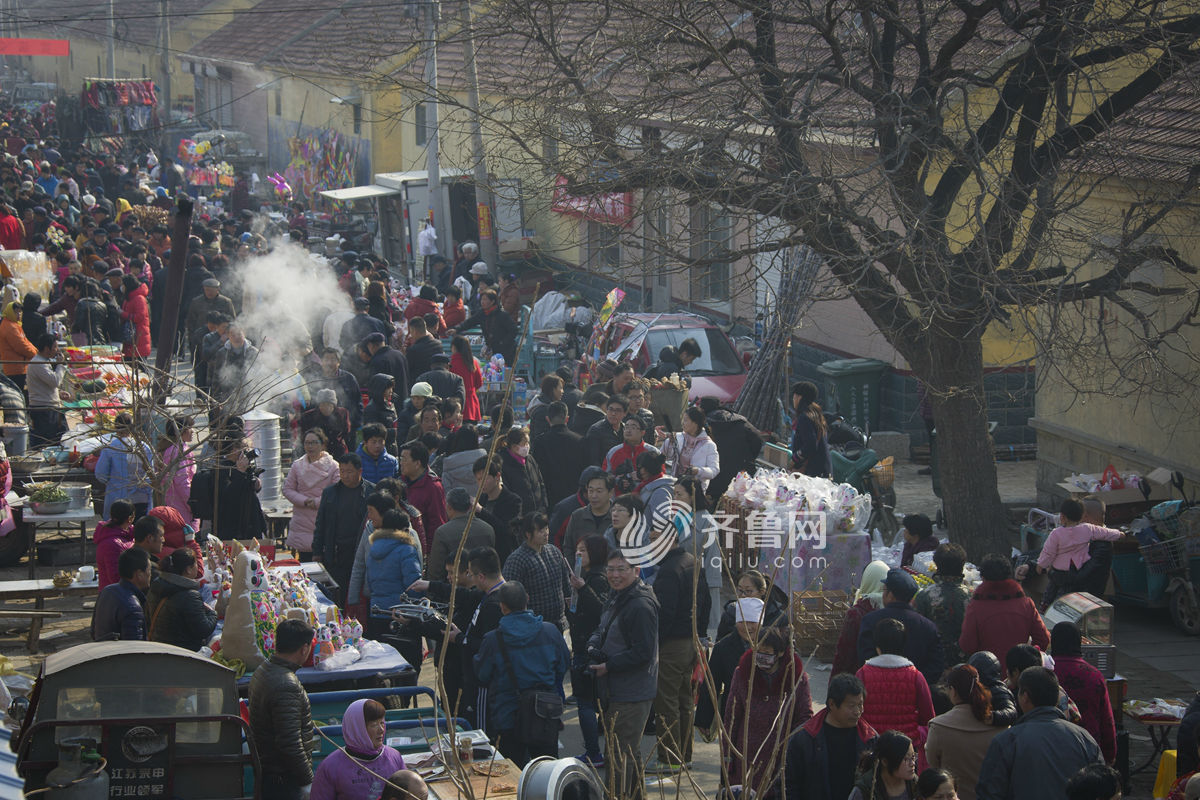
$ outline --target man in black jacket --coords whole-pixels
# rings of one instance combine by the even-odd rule
[[[654,593],[640,578],[640,570],[631,564],[620,549],[610,551],[606,565],[606,574],[611,592],[602,612],[599,625],[588,641],[589,667],[597,681],[597,697],[603,709],[607,768],[616,788],[615,796],[632,800],[643,798],[643,783],[640,779],[639,768],[641,764],[640,741],[656,695],[659,653],[658,624],[659,605]]]
[[[549,505],[552,509],[561,501],[577,492],[579,479],[584,469],[589,465],[583,438],[567,428],[568,414],[567,406],[561,401],[550,402],[545,415],[548,428],[534,439],[531,452],[543,475]],[[558,533],[552,528],[552,534]]]
[[[605,418],[595,423],[589,428],[585,437],[588,454],[588,464],[600,467],[604,459],[611,449],[621,444],[623,440],[622,424],[628,409],[628,402],[623,396],[615,395],[608,398],[605,405]]]
[[[328,388],[335,390],[338,399],[337,406],[348,409],[352,431],[357,432],[362,426],[362,417],[363,405],[360,387],[356,378],[349,372],[341,368],[341,354],[335,347],[326,347],[322,353],[319,369],[310,369],[305,374],[310,395],[314,397],[319,389]]]
[[[860,660],[865,661],[876,652],[873,637],[873,627],[883,618],[895,618],[904,624],[907,635],[904,656],[914,663],[932,687],[940,680],[944,667],[944,658],[940,632],[935,624],[921,615],[910,603],[917,592],[917,584],[910,574],[899,568],[893,568],[887,573],[882,594],[883,608],[872,611],[863,617],[858,638],[858,652]]]
[[[644,377],[649,378],[665,379],[676,373],[685,378],[684,372],[691,363],[702,356],[702,349],[694,338],[689,337],[683,340],[677,347],[667,346],[660,351],[658,362],[646,371]]]
[[[369,300],[363,296],[354,299],[354,311],[355,315],[344,324],[340,333],[339,342],[343,354],[348,354],[353,352],[356,345],[364,340],[371,334],[377,332],[386,336],[387,328],[384,322],[369,315]]]
[[[408,345],[406,355],[409,375],[416,376],[421,375],[431,369],[433,356],[444,353],[442,342],[429,332],[425,320],[418,316],[409,320],[408,325],[412,343]]]
[[[313,534],[312,549],[314,560],[322,562],[338,585],[338,605],[344,606],[355,554],[363,529],[367,511],[367,499],[374,490],[373,485],[363,480],[361,458],[355,453],[348,453],[338,458],[340,481],[322,491]]]
[[[494,548],[482,547],[471,551],[468,562],[476,585],[472,595],[476,600],[474,613],[470,622],[457,639],[462,645],[463,706],[460,710],[468,720],[477,721],[482,719],[486,706],[486,690],[479,686],[474,674],[474,660],[487,633],[497,629],[503,615],[498,596],[498,590],[505,582],[501,574],[501,563]]]
[[[394,402],[401,402],[407,397],[408,389],[410,384],[409,379],[408,364],[404,355],[398,351],[387,346],[384,334],[376,332],[365,337],[364,342],[370,355],[368,370],[372,375],[381,373],[391,375],[395,381],[394,388]]]
[[[418,375],[415,381],[428,383],[431,387],[434,395],[442,399],[451,398],[457,398],[461,404],[465,402],[465,389],[462,377],[449,370],[450,357],[444,353],[439,351],[430,358],[431,368],[427,371]]]
[[[693,637],[693,617],[696,631],[707,631],[710,608],[709,592],[703,570],[698,571],[695,556],[683,548],[676,539],[659,564],[653,587],[660,606],[658,622],[659,658],[656,696],[654,702],[657,736],[657,757],[646,766],[647,772],[673,773],[692,760],[692,749],[694,708],[691,681],[698,654]],[[673,526],[668,532],[652,527],[650,535],[655,543],[664,536],[676,537]]]
[[[703,397],[699,404],[706,417],[710,436],[717,448],[720,458],[720,468],[717,476],[711,480],[706,493],[714,504],[724,493],[735,476],[742,470],[754,475],[756,460],[764,444],[763,436],[745,417],[720,406],[719,401],[714,397]]]
[[[248,688],[250,731],[260,758],[262,777],[261,797],[265,800],[297,800],[307,794],[302,790],[314,782],[311,753],[314,730],[308,696],[294,673],[307,661],[312,649],[313,630],[302,620],[288,619],[281,622],[276,629],[276,651],[268,662],[255,669]]]
[[[476,480],[482,491],[479,497],[479,517],[492,526],[496,536],[496,548],[501,565],[520,543],[514,530],[514,526],[523,513],[523,504],[521,498],[514,492],[504,486],[501,471],[500,459],[496,458],[490,465],[486,455],[476,460],[473,466],[473,470]]]
[[[446,625],[437,620],[418,623],[420,634],[447,649],[441,674],[453,712],[450,716],[457,716],[469,704],[473,706],[474,694],[469,700],[463,693],[464,686],[463,679],[464,658],[461,636],[474,619],[481,595],[475,586],[469,563],[470,551],[464,551],[460,560],[456,560],[456,552],[448,553],[443,564],[447,580],[417,580],[408,589],[413,592],[425,592],[432,601],[448,604],[453,589],[455,599],[454,616]],[[452,583],[449,577],[457,572],[456,582]]]
[[[859,760],[863,753],[873,746],[878,734],[862,717],[865,699],[865,689],[858,678],[848,673],[841,673],[830,678],[826,706],[812,717],[790,738],[787,746],[784,796],[786,800],[839,800],[851,794]]]
[[[453,331],[448,331],[449,335],[476,327],[480,328],[488,348],[494,354],[503,355],[506,365],[515,367],[518,326],[510,316],[499,307],[496,292],[489,290],[479,292],[480,312],[471,316]]]

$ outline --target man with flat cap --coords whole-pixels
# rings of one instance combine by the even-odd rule
[[[436,353],[431,358],[431,369],[418,376],[415,381],[423,381],[429,383],[433,390],[434,395],[441,398],[457,398],[460,402],[465,403],[465,388],[463,378],[449,370],[450,357],[443,353]]]
[[[369,300],[365,297],[355,297],[353,303],[354,316],[347,320],[341,330],[339,344],[344,356],[355,352],[357,345],[373,333],[380,333],[386,337],[387,329],[384,322],[371,316],[369,312]],[[401,387],[396,386],[398,392]]]
[[[883,618],[893,618],[903,623],[907,635],[904,656],[914,664],[932,686],[939,681],[945,667],[940,632],[934,623],[920,614],[911,603],[918,590],[918,586],[913,576],[901,568],[891,568],[883,581],[882,607],[867,614],[862,620],[857,644],[859,659],[864,662],[875,655],[876,651],[873,637],[873,627]]]
[[[368,372],[372,375],[381,373],[391,376],[395,383],[393,390],[394,401],[398,404],[407,398],[409,388],[408,365],[404,354],[388,346],[384,333],[376,331],[367,335],[363,340],[370,357],[368,364]],[[347,327],[355,321],[347,322]]]
[[[221,283],[215,278],[206,278],[201,282],[202,292],[191,299],[187,309],[184,329],[192,339],[191,344],[194,351],[199,347],[199,339],[195,334],[205,328],[209,313],[213,311],[220,312],[231,320],[237,316],[232,299],[220,293]]]

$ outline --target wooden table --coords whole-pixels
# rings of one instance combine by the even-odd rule
[[[293,513],[293,506],[264,509],[264,514],[267,520],[268,526],[268,532],[271,537],[278,542],[284,542],[286,539],[287,525],[291,520]]]
[[[492,764],[504,767],[504,773],[495,776],[477,775],[471,768],[471,763],[463,766],[468,772],[475,800],[484,800],[484,798],[515,798],[520,777],[522,771],[511,760],[502,759],[494,761],[474,762],[480,764]],[[430,797],[439,800],[465,800],[466,797],[451,780],[435,780],[428,784]],[[503,789],[496,789],[503,784]]]
[[[27,525],[29,545],[28,551],[30,580],[35,578],[37,561],[36,543],[37,529],[44,526],[52,526],[60,530],[65,526],[78,526],[80,534],[80,564],[86,563],[87,525],[100,519],[91,505],[78,510],[69,510],[60,514],[38,514],[30,508],[25,508],[25,503],[15,502],[12,505],[16,525]]]
[[[1128,714],[1134,719],[1146,727],[1151,740],[1152,750],[1148,758],[1140,765],[1130,770],[1130,774],[1138,774],[1154,764],[1159,756],[1170,747],[1170,735],[1172,730],[1180,726],[1181,720]]]
[[[94,596],[99,592],[98,580],[87,583],[76,582],[64,587],[56,587],[51,579],[31,579],[33,580],[0,581],[0,601],[34,599],[34,609],[38,612],[44,611],[46,599],[50,597],[75,596]],[[31,653],[36,652],[44,617],[40,614],[33,614],[27,641],[27,647]]]

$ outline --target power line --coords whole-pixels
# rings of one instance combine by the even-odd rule
[[[110,19],[121,21],[144,19],[158,20],[163,17],[174,19],[213,16],[271,15],[296,14],[297,9],[267,9],[251,8],[242,10],[228,10],[181,12],[170,12],[162,15],[154,13],[119,15],[114,14],[74,15],[55,18],[25,16],[20,19],[34,26],[58,25],[69,22],[106,22]],[[354,11],[382,8],[397,9],[397,2],[358,5],[353,7]],[[302,9],[306,12],[336,11],[345,7],[345,2],[328,6],[310,6]]]

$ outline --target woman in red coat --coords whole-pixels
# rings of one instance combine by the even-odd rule
[[[481,421],[481,410],[477,392],[482,384],[482,373],[478,360],[474,358],[468,340],[462,336],[455,336],[452,341],[452,348],[453,352],[450,365],[450,371],[463,379],[465,394],[465,401],[463,405],[462,414],[464,423]]]
[[[980,651],[990,651],[1002,662],[1010,649],[1016,645],[1030,643],[1044,651],[1050,643],[1050,636],[1032,598],[1028,597],[1019,583],[1012,579],[1011,563],[1006,556],[991,554],[984,557],[980,565],[980,572],[982,579],[965,611],[959,646],[966,657]]]
[[[729,767],[728,772],[730,785],[750,786],[755,796],[767,799],[781,797],[779,777],[782,773],[782,756],[791,735],[813,716],[809,679],[800,658],[792,649],[790,637],[783,628],[767,628],[759,635],[756,645],[743,654],[731,682],[724,717],[729,739],[721,739]]]
[[[123,344],[123,354],[127,360],[149,357],[151,350],[150,319],[147,298],[149,288],[135,276],[126,274],[122,280],[126,298],[122,305],[121,318],[132,326],[132,337]]]

